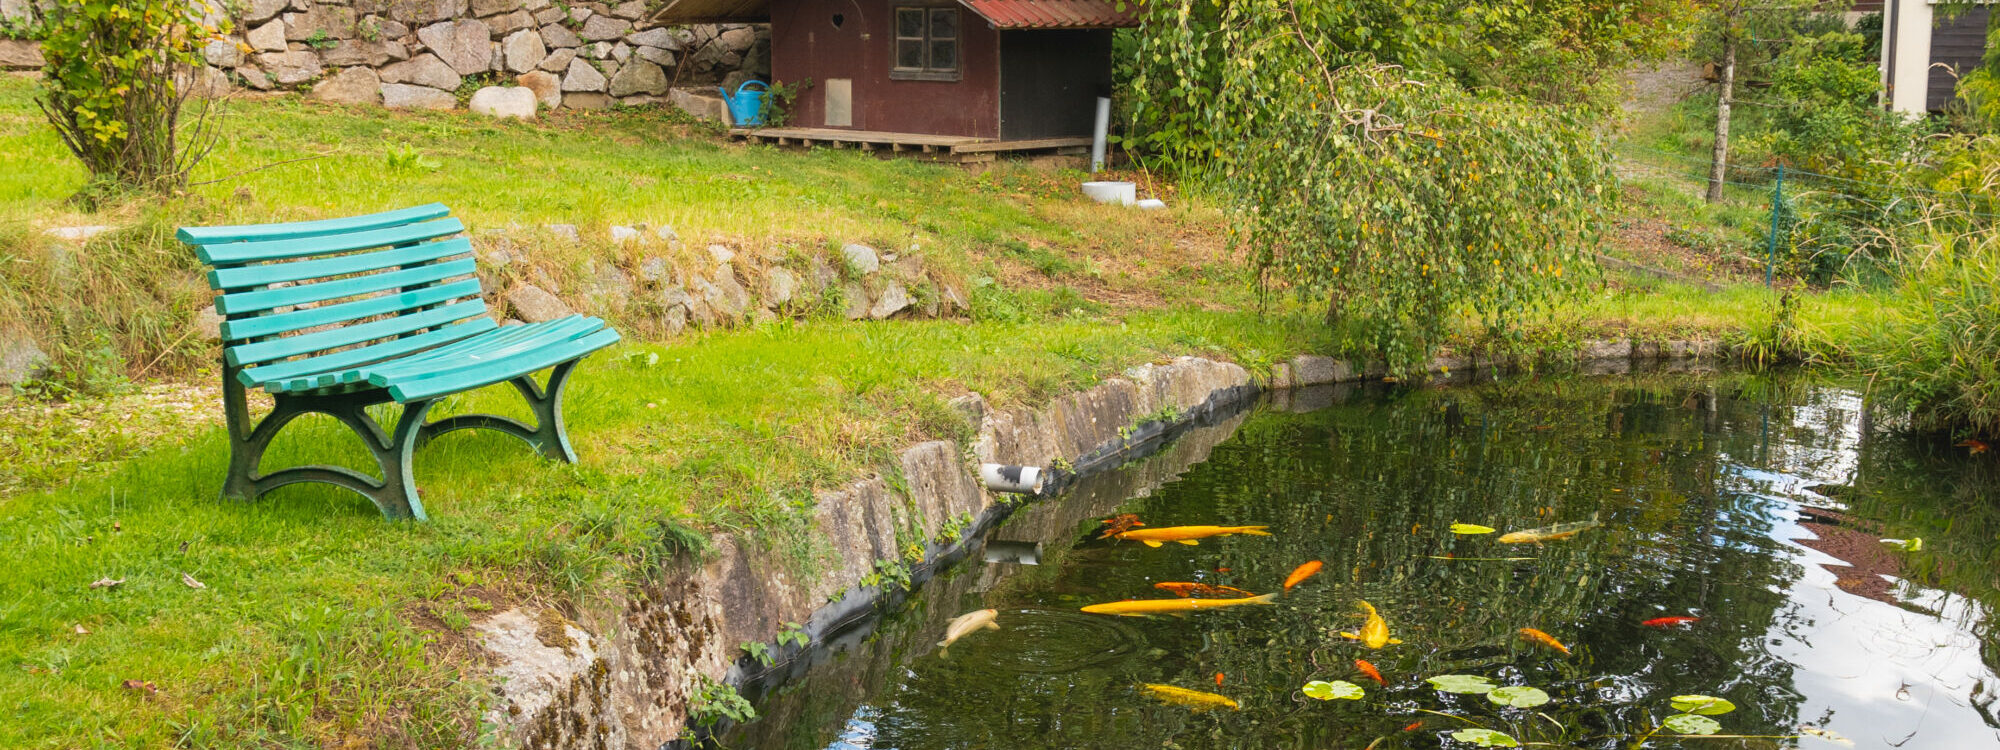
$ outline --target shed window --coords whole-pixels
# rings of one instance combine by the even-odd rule
[[[959,79],[959,12],[957,8],[934,8],[902,7],[895,10],[895,62],[890,74],[892,79],[955,81]]]

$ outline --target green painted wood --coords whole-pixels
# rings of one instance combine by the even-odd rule
[[[308,390],[319,386],[307,384],[306,378],[324,373],[338,373],[365,364],[387,360],[432,348],[496,329],[499,325],[490,318],[481,317],[414,336],[395,339],[367,346],[303,359],[291,360],[241,370],[237,376],[244,386],[268,388],[270,384],[279,386],[274,392],[289,390]],[[292,380],[296,385],[284,383]]]
[[[227,342],[250,338],[284,334],[318,326],[345,323],[370,317],[413,310],[440,304],[456,299],[479,297],[481,289],[477,279],[468,279],[399,293],[385,294],[352,301],[277,314],[261,315],[225,321],[220,327],[222,339]]]
[[[471,360],[490,359],[511,356],[516,352],[579,337],[605,326],[601,319],[573,315],[555,320],[506,328],[499,332],[464,341],[457,345],[424,352],[413,356],[362,368],[370,381],[385,386],[389,379],[418,377]]]
[[[404,245],[456,234],[464,230],[463,224],[454,217],[437,220],[358,232],[289,239],[276,239],[205,245],[197,245],[197,254],[204,262],[218,266],[291,259],[309,256],[342,253],[379,247]]]
[[[289,238],[302,238],[383,228],[440,218],[449,215],[449,209],[440,202],[426,205],[367,215],[305,222],[181,228],[176,236],[183,242],[192,245]]]
[[[315,303],[396,289],[415,287],[459,276],[469,276],[477,272],[476,261],[470,257],[438,263],[431,263],[401,270],[284,287],[224,294],[217,297],[217,312],[225,316],[260,312],[280,307]]]
[[[325,388],[340,384],[365,381],[374,368],[380,366],[401,366],[407,363],[446,361],[478,348],[520,340],[530,335],[529,326],[513,326],[493,330],[496,326],[490,326],[478,335],[466,337],[436,347],[413,352],[405,356],[377,360],[342,369],[321,371],[284,382],[283,387],[287,390],[298,391]],[[479,318],[487,322],[491,318]]]
[[[480,367],[465,369],[407,382],[392,383],[388,388],[392,397],[399,402],[410,402],[463,391],[507,380],[576,359],[617,342],[621,338],[614,330],[602,329],[584,337],[548,346],[504,360],[483,363]]]
[[[388,250],[328,258],[219,269],[210,272],[209,279],[212,289],[224,291],[321,278],[363,273],[402,266],[410,266],[473,252],[469,241],[461,237]]]
[[[487,310],[482,300],[471,300],[433,309],[365,323],[352,324],[326,331],[234,345],[224,348],[225,360],[233,366],[256,364],[348,346],[378,339],[407,334],[481,315]]]

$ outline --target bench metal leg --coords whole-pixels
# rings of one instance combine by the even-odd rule
[[[412,457],[427,414],[436,399],[405,404],[393,433],[387,432],[364,410],[382,399],[359,394],[322,397],[278,397],[271,413],[251,426],[244,387],[235,380],[234,368],[224,368],[225,409],[231,440],[231,460],[222,495],[229,499],[253,500],[278,487],[301,482],[320,482],[348,488],[370,499],[388,519],[427,520],[412,475]],[[359,434],[381,471],[381,480],[339,465],[306,465],[259,475],[257,470],[269,445],[286,424],[307,413],[323,413],[335,418]]]
[[[550,459],[575,464],[577,457],[568,439],[561,409],[561,397],[569,376],[580,360],[572,360],[553,367],[546,389],[535,382],[530,374],[508,381],[520,391],[532,410],[536,423],[533,427],[507,417],[489,414],[472,414],[449,417],[423,426],[418,442],[419,446],[438,435],[464,429],[490,429],[514,436],[528,443]]]

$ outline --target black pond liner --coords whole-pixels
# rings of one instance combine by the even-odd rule
[[[1074,461],[1068,470],[1046,467],[1043,488],[1035,495],[1012,496],[1019,500],[999,502],[982,512],[952,544],[928,543],[924,561],[912,567],[909,586],[857,586],[844,591],[840,598],[816,610],[804,624],[807,645],[771,644],[772,665],[766,666],[747,654],[733,663],[723,682],[754,704],[842,652],[859,646],[874,633],[883,613],[894,611],[932,577],[984,551],[988,533],[1027,503],[1057,497],[1082,478],[1114,470],[1135,459],[1150,456],[1190,430],[1219,423],[1253,407],[1260,390],[1252,384],[1213,391],[1203,403],[1171,420],[1154,420],[1137,425],[1117,439]],[[718,746],[712,739],[725,734],[735,723],[726,718],[706,727],[690,727],[693,737],[664,744],[662,750],[684,750]]]

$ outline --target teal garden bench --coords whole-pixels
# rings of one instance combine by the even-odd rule
[[[231,442],[231,460],[222,495],[249,501],[277,487],[300,482],[329,483],[361,492],[389,518],[426,519],[413,479],[411,461],[415,448],[437,434],[468,428],[494,429],[523,439],[549,458],[575,462],[560,412],[563,387],[579,359],[620,339],[601,319],[578,316],[504,328],[488,316],[465,228],[443,205],[434,204],[365,216],[298,223],[181,228],[177,236],[213,268],[208,277],[222,321],[224,406]],[[309,412],[329,415],[359,433],[380,467],[381,479],[339,466],[311,465],[258,474],[261,458],[274,437],[290,421]],[[529,402],[537,423],[533,427],[499,415],[470,414],[426,422],[426,414],[444,397],[503,381],[513,384]],[[273,393],[274,410],[253,424],[246,400],[250,387]],[[388,432],[364,409],[393,401],[404,407],[392,432]],[[553,367],[544,387],[531,374]]]

